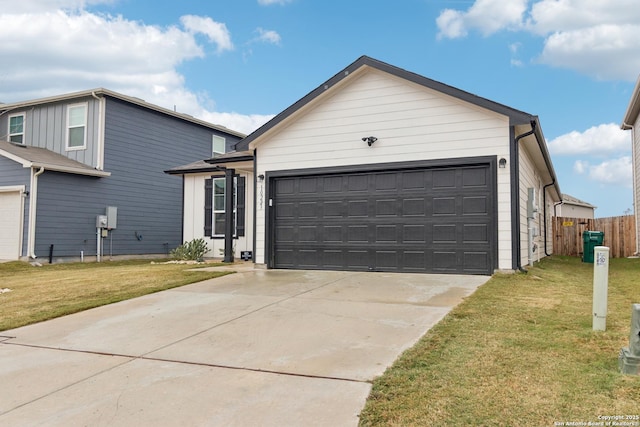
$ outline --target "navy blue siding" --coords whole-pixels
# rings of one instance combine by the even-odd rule
[[[30,190],[30,168],[25,168],[20,164],[6,158],[0,156],[0,187],[5,186],[13,186],[24,185],[26,192]],[[26,257],[27,245],[27,230],[29,206],[29,199],[28,196],[25,200],[24,209],[22,247],[23,252],[21,255]]]
[[[104,242],[104,254],[108,255],[112,250],[113,255],[162,254],[182,243],[182,178],[165,174],[164,170],[211,156],[213,130],[205,127],[138,107],[116,99],[107,98],[105,124],[105,171],[110,172],[111,177],[97,178],[50,172],[40,175],[36,243],[36,254],[41,257],[47,255],[50,245],[54,244],[54,256],[78,256],[82,249],[86,255],[96,255],[96,216],[104,213],[107,206],[118,207],[117,229]],[[220,133],[232,144],[240,138]]]

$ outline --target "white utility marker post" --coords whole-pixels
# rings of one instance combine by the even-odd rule
[[[607,304],[608,294],[608,281],[609,259],[609,248],[604,246],[596,246],[594,249],[594,263],[593,286],[593,330],[606,331]]]

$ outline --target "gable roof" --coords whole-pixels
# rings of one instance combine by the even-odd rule
[[[237,143],[234,148],[238,151],[250,150],[251,143],[270,133],[281,124],[321,96],[348,79],[359,71],[368,68],[375,69],[456,98],[461,100],[508,117],[511,126],[520,125],[531,126],[539,151],[541,159],[545,164],[558,198],[560,198],[561,192],[542,130],[537,116],[518,110],[414,73],[394,66],[367,56],[362,56],[354,62],[287,108],[261,127],[256,130]]]
[[[583,206],[581,207],[591,208],[595,209],[597,207],[587,202],[583,201],[565,193],[563,194],[562,195],[562,203],[565,204],[569,204],[577,206]]]
[[[128,96],[117,92],[102,88],[94,89],[70,93],[49,97],[12,103],[0,104],[0,110],[5,112],[49,103],[72,100],[79,98],[106,96],[123,101],[154,111],[183,120],[202,126],[218,131],[242,138],[246,135],[223,126],[210,123],[196,118],[190,115],[170,110],[147,102],[139,98]]]
[[[459,99],[500,114],[508,116],[512,125],[523,124],[528,124],[532,121],[537,121],[537,117],[501,104],[411,72],[372,58],[367,56],[362,56],[354,62],[283,111],[261,127],[236,144],[236,150],[241,151],[249,149],[249,144],[270,131],[295,113],[338,84],[346,80],[357,71],[364,67],[368,67],[379,70]]]
[[[212,159],[201,160],[185,165],[175,167],[165,171],[164,172],[171,175],[180,175],[193,173],[214,172],[223,170],[230,165],[246,163],[249,162],[253,167],[254,154],[250,151],[245,151],[243,152],[233,152],[227,153],[211,158]]]
[[[621,125],[621,129],[626,130],[631,129],[640,114],[640,76],[639,76],[636,83],[633,93],[630,100]]]
[[[43,148],[22,145],[0,140],[0,156],[7,158],[21,164],[24,168],[39,168],[43,167],[47,170],[61,172],[92,176],[101,177],[109,177],[111,173],[96,169]]]

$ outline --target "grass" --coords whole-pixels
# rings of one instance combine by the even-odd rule
[[[592,332],[593,264],[582,264],[578,258],[555,257],[541,261],[526,274],[496,275],[424,336],[414,347],[406,351],[384,375],[377,379],[359,420],[362,426],[382,425],[387,426],[551,426],[569,422],[600,422],[599,416],[640,416],[640,377],[619,374],[618,357],[621,348],[629,346],[631,303],[640,303],[640,259],[610,259],[607,328],[605,332]]]
[[[34,267],[27,263],[20,262],[0,263],[0,288],[9,288],[12,292],[0,293],[0,331],[7,330],[96,307],[228,274],[228,272],[192,271],[196,265],[152,263],[148,260],[132,260],[128,261],[112,261],[100,263],[76,263],[45,265],[41,267]]]

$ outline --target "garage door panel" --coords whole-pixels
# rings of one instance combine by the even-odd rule
[[[462,171],[462,182],[463,188],[474,187],[487,187],[488,183],[488,169],[484,168],[468,168],[463,170]]]
[[[397,199],[393,198],[391,199],[377,199],[375,202],[375,217],[395,216],[393,217],[398,216],[398,204]]]
[[[424,217],[427,211],[427,202],[424,197],[420,198],[410,198],[402,200],[402,211],[401,215],[404,217],[413,217],[417,216]]]
[[[360,250],[350,250],[346,251],[345,264],[349,269],[360,270],[368,270],[370,263],[370,259],[369,252],[365,249]]]
[[[488,196],[474,196],[472,197],[464,197],[462,204],[463,208],[462,215],[489,215]]]
[[[404,271],[424,272],[428,271],[427,266],[427,255],[424,250],[420,251],[403,251],[403,262],[401,266],[401,270]]]
[[[20,242],[22,230],[22,217],[23,213],[22,196],[19,191],[8,191],[4,192],[0,191],[0,259],[11,260],[19,259],[20,253]]]
[[[489,227],[485,224],[464,224],[463,227],[462,239],[464,244],[478,243],[489,244]]]
[[[295,216],[296,204],[292,203],[283,202],[278,204],[278,208],[276,212],[276,220],[283,219],[293,219],[297,216]]]
[[[298,203],[297,209],[298,213],[297,214],[298,218],[303,219],[318,219],[318,213],[319,209],[318,202],[313,201],[311,202],[305,202],[307,201]]]
[[[273,268],[306,268],[360,270],[444,272],[491,274],[493,270],[495,247],[495,201],[492,187],[491,168],[488,164],[476,167],[456,167],[359,173],[346,173],[299,178],[276,178],[274,203]]]
[[[423,244],[427,242],[427,226],[423,224],[408,224],[402,226],[403,233],[401,242],[404,246],[404,244]]]
[[[447,189],[456,189],[456,170],[452,169],[446,169],[444,170],[434,170],[432,173],[432,189],[440,189],[438,190]]]
[[[456,215],[456,197],[438,197],[433,199],[432,203],[433,211],[432,211],[434,216],[441,216],[445,215],[454,216]]]
[[[352,201],[347,201],[348,207],[347,212],[348,210],[348,217],[353,218],[365,218],[368,216],[369,204],[368,200],[354,200]]]
[[[459,269],[458,255],[456,251],[434,251],[432,255],[432,271],[449,272],[458,271]]]
[[[486,252],[464,252],[463,257],[463,272],[475,273],[482,272],[485,270],[488,259],[489,254]]]

